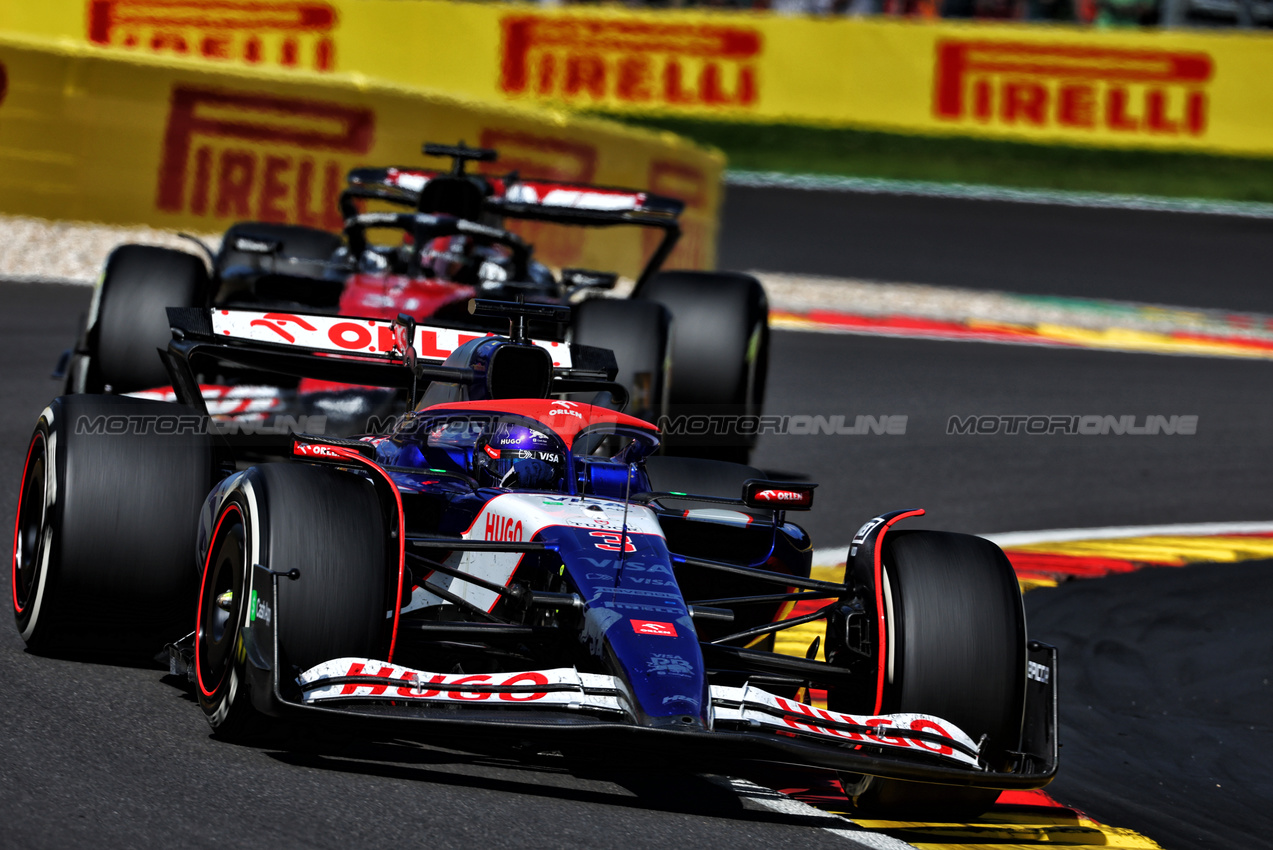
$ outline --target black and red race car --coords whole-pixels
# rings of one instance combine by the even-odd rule
[[[494,177],[465,173],[469,161],[494,162],[495,150],[425,144],[426,155],[452,158],[449,171],[399,167],[354,169],[340,201],[345,224],[341,235],[293,225],[249,221],[229,228],[218,252],[207,251],[211,273],[199,255],[171,249],[136,245],[119,247],[109,258],[83,332],[65,367],[67,391],[166,394],[169,380],[152,353],[167,342],[166,306],[258,309],[280,314],[323,313],[390,319],[404,312],[420,321],[468,333],[498,332],[500,325],[464,309],[471,297],[553,304],[577,303],[567,326],[530,319],[530,331],[539,338],[604,346],[616,353],[633,415],[652,421],[700,416],[757,416],[764,402],[769,343],[768,308],[763,287],[751,276],[729,272],[660,271],[680,235],[681,201],[641,191],[508,176]],[[504,227],[508,220],[545,222],[572,227],[641,227],[661,234],[628,298],[596,297],[614,286],[618,275],[607,270],[564,269],[557,273],[535,260],[532,245]],[[311,380],[279,388],[242,369],[235,374],[204,376],[221,414],[262,417],[279,412],[320,412],[348,419],[348,430],[361,430],[368,416],[392,406],[384,394]],[[718,428],[711,436],[677,436],[665,449],[743,461],[756,440],[754,431]],[[368,203],[383,211],[363,211]]]
[[[651,424],[606,407],[560,400],[569,391],[618,392],[613,353],[581,344],[532,343],[522,332],[528,319],[568,321],[565,306],[475,302],[473,314],[513,322],[510,335],[470,339],[440,362],[425,352],[441,331],[411,321],[294,313],[283,340],[266,311],[208,307],[170,310],[173,338],[161,356],[178,398],[173,402],[90,394],[58,397],[43,412],[29,446],[19,497],[12,579],[16,624],[31,650],[74,656],[121,649],[130,641],[151,652],[168,642],[172,673],[185,675],[217,737],[271,734],[271,718],[313,718],[456,747],[531,746],[536,751],[604,753],[611,762],[658,759],[701,771],[779,763],[835,771],[860,811],[892,816],[965,817],[990,807],[1002,789],[1043,787],[1056,774],[1056,650],[1028,639],[1020,591],[1012,567],[996,545],[979,537],[902,528],[922,511],[893,511],[868,520],[856,533],[842,582],[810,578],[811,540],[789,515],[812,506],[815,484],[772,481],[744,464],[657,455],[660,434]],[[384,434],[345,439],[313,434],[263,434],[211,427],[197,375],[229,365],[314,379],[400,389],[408,399]],[[773,653],[774,633],[813,620],[825,620],[825,663],[815,641],[804,658]],[[791,602],[816,605],[808,615],[783,619],[780,612]],[[827,691],[825,709],[806,698],[812,688]]]

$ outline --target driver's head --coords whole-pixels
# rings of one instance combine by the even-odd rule
[[[471,285],[486,284],[499,286],[511,278],[511,264],[506,252],[495,246],[478,245],[472,237],[464,235],[434,238],[422,257],[422,267],[433,279]]]
[[[459,283],[476,283],[478,259],[473,249],[472,240],[463,235],[434,238],[426,250],[422,259],[422,266],[434,279]]]
[[[565,457],[559,449],[556,439],[549,434],[526,425],[507,423],[501,423],[486,437],[479,439],[474,450],[474,475],[481,486],[560,491],[565,477]]]

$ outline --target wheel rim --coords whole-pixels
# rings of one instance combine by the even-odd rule
[[[239,640],[243,609],[247,601],[244,597],[246,566],[245,530],[242,513],[236,505],[231,505],[222,514],[215,529],[201,585],[195,646],[196,680],[204,697],[213,697],[221,687],[234,663]]]
[[[14,611],[19,615],[27,613],[37,589],[44,545],[47,510],[46,488],[47,444],[43,433],[37,433],[31,443],[25,465],[19,497],[18,513],[15,523],[12,577]]]

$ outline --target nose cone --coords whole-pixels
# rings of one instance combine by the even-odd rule
[[[643,506],[631,506],[627,512],[625,532],[622,505],[608,511],[597,501],[582,508],[568,522],[552,527],[545,535],[553,540],[575,587],[586,603],[581,638],[589,653],[623,681],[637,724],[666,729],[706,729],[709,724],[710,700],[705,667],[698,637],[672,568],[671,559],[654,514]]]
[[[587,616],[591,630],[602,635],[603,650],[615,672],[627,683],[638,723],[655,728],[700,731],[708,728],[709,690],[701,651],[691,618],[678,596],[676,606],[654,606],[634,603],[653,610],[636,612],[641,616],[628,616],[623,594],[617,594],[614,599],[604,593],[590,602]]]

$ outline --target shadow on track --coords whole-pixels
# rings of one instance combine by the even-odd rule
[[[1060,653],[1061,772],[1048,792],[1108,823],[1133,829],[1174,850],[1267,846],[1273,831],[1273,774],[1267,759],[1273,751],[1273,623],[1268,605],[1273,596],[1273,561],[1253,561],[1236,564],[1198,564],[1181,568],[1157,568],[1032,591],[1025,596],[1031,635],[1058,645]]]

